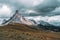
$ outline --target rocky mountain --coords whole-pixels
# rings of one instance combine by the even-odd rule
[[[34,25],[36,24],[32,21],[28,19],[24,18],[24,16],[20,15],[17,10],[16,13],[11,17],[9,18],[11,19],[5,20],[4,21],[2,24],[2,25],[6,25],[10,23],[14,23],[12,24],[17,23],[29,25]]]
[[[43,28],[41,29],[47,30],[56,31],[56,32],[60,31],[60,27],[58,27],[48,23],[49,22],[42,21],[41,20],[39,25],[38,23],[39,28]]]

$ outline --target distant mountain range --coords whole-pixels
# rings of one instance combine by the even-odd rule
[[[10,19],[6,20],[3,20],[5,21],[1,24],[4,26],[12,23],[13,24],[17,23],[26,25],[31,26],[32,26],[32,28],[40,29],[41,28],[45,30],[46,30],[57,31],[55,32],[60,31],[60,27],[58,27],[54,25],[50,24],[47,22],[40,20],[38,25],[37,22],[34,20],[30,20],[21,15],[17,13],[15,13]]]
[[[56,31],[56,32],[60,31],[60,27],[58,27],[48,23],[49,22],[42,21],[41,20],[39,25],[38,23],[38,27],[43,29],[46,30]]]
[[[2,25],[6,25],[11,23],[18,23],[28,25],[30,26],[31,25],[33,26],[30,28],[34,28],[39,30],[40,29],[49,30],[59,32],[60,31],[60,27],[50,24],[47,22],[40,20],[38,25],[36,21],[32,19],[30,20],[26,18],[25,18],[22,16],[18,17],[21,19],[19,20],[20,19],[16,20],[12,20],[5,24]],[[6,21],[6,20],[5,19],[5,21]],[[19,21],[20,21],[21,22],[19,22]],[[17,21],[18,21],[18,22],[17,22]]]

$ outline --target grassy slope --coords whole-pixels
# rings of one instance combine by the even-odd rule
[[[30,28],[31,27],[26,25],[20,24],[13,24],[15,25],[10,24],[9,25],[2,27],[0,27],[0,40],[60,40],[60,32],[53,32],[41,30],[37,30]]]

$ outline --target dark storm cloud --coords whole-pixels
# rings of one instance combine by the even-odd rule
[[[31,10],[35,10],[38,14],[31,13],[29,16],[39,16],[40,15],[40,16],[53,16],[53,15],[59,15],[60,14],[60,12],[54,10],[59,10],[55,8],[58,8],[60,6],[60,1],[59,0],[45,0],[42,2],[43,3],[36,6],[30,7],[28,5],[25,4],[22,4],[22,3],[18,2],[19,0],[0,0],[0,4],[5,4],[9,6],[14,7],[14,9],[13,10],[20,9],[21,10],[21,9],[26,9],[27,6],[28,6],[28,8],[30,8]],[[23,15],[26,15],[27,13],[25,14],[23,13]],[[53,13],[52,11],[54,11]],[[20,1],[21,1],[21,0]]]
[[[60,6],[58,4],[58,1],[56,0],[46,0],[40,5],[36,6],[37,11],[44,12],[48,12],[53,11],[56,7]]]
[[[24,5],[23,5],[16,0],[0,0],[1,5],[2,4],[5,4],[9,6],[16,8],[14,9],[24,8]]]
[[[45,0],[43,3],[35,7],[34,10],[40,13],[41,16],[51,16],[60,15],[60,10],[59,12],[60,8],[59,10],[60,5],[60,1],[58,0]]]

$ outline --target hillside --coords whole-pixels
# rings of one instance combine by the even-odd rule
[[[56,32],[41,30],[43,29],[38,30],[32,27],[36,27],[34,26],[29,26],[22,24],[8,24],[8,25],[1,27],[0,28],[0,40],[60,40],[60,32]]]

